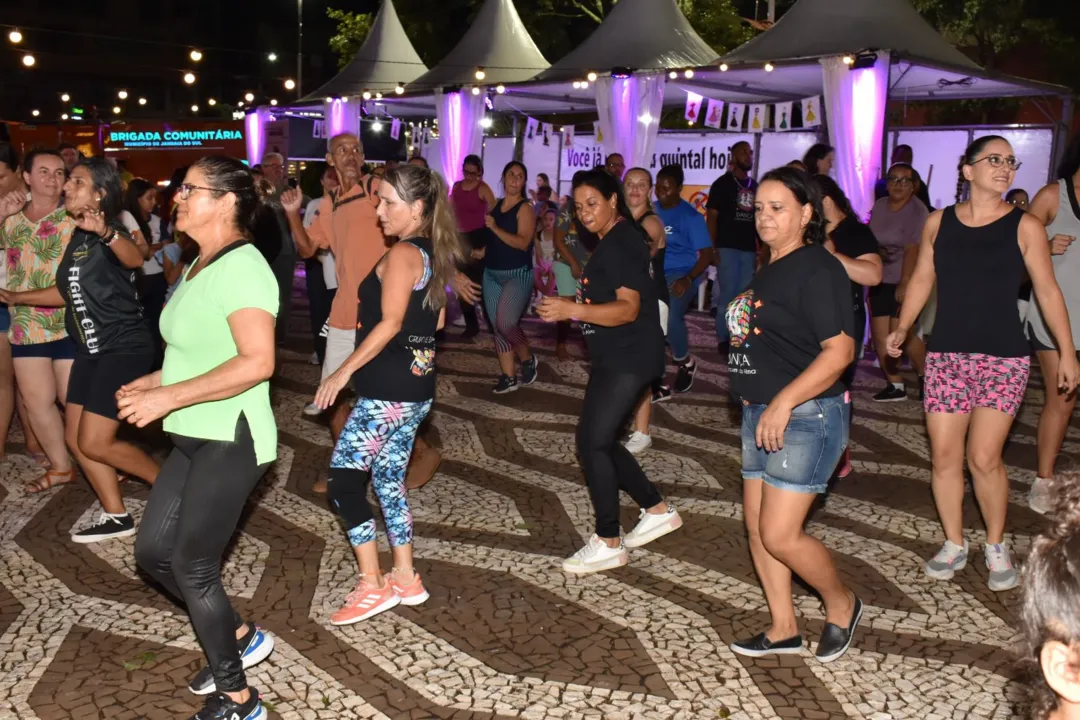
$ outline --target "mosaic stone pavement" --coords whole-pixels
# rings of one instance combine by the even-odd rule
[[[527,323],[541,361],[539,382],[507,397],[490,394],[495,363],[489,337],[446,343],[439,353],[438,396],[426,437],[443,449],[444,461],[435,480],[410,496],[415,515],[417,564],[433,597],[419,608],[401,608],[348,628],[332,628],[327,619],[356,581],[356,568],[342,530],[312,484],[326,469],[331,448],[325,426],[300,414],[318,382],[300,303],[273,386],[280,431],[280,458],[253,499],[223,572],[237,609],[275,634],[275,654],[248,674],[276,719],[423,718],[808,718],[1012,718],[1019,690],[1010,680],[1017,593],[990,593],[983,563],[974,561],[950,583],[924,577],[921,565],[942,540],[931,501],[926,438],[917,402],[875,405],[869,398],[881,381],[868,363],[857,378],[852,475],[837,483],[808,526],[833,552],[842,573],[867,605],[852,651],[834,664],[820,665],[808,654],[752,661],[730,653],[728,642],[760,632],[768,620],[753,571],[741,518],[738,431],[727,395],[726,369],[711,346],[710,317],[693,318],[693,339],[702,361],[694,391],[656,408],[654,444],[642,463],[685,519],[684,529],[632,554],[629,567],[584,578],[564,576],[558,564],[592,532],[592,514],[572,443],[587,371],[581,346],[569,362],[554,359],[551,328]],[[133,538],[89,547],[69,542],[69,530],[92,519],[97,503],[84,482],[30,497],[22,487],[37,472],[23,455],[11,454],[0,468],[0,718],[186,719],[198,706],[184,687],[203,659],[184,612],[140,578],[132,558]],[[1014,488],[1009,523],[1010,541],[1022,554],[1044,522],[1023,504],[1035,462],[1035,423],[1043,389],[1035,379],[1006,455]],[[802,588],[796,597],[805,634],[816,639],[824,621],[820,603]],[[140,515],[148,490],[131,482],[124,489],[133,513]],[[973,545],[984,538],[969,492],[966,522]],[[623,527],[632,527],[637,511],[624,496]],[[1077,455],[1078,430],[1072,429],[1064,453]]]

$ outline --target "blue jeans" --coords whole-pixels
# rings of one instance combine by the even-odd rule
[[[744,403],[741,433],[742,455],[742,475],[744,479],[759,479],[776,488],[793,492],[820,494],[826,492],[828,482],[837,466],[849,439],[850,399],[846,392],[837,396],[808,401],[794,408],[783,436],[783,447],[779,452],[770,453],[756,445],[756,428],[767,405]]]
[[[671,350],[672,358],[676,363],[681,362],[689,357],[689,337],[685,319],[685,314],[696,300],[698,289],[704,277],[699,277],[681,297],[676,297],[674,293],[670,293],[667,339]],[[684,273],[666,274],[666,281],[670,287],[675,281],[685,276]]]
[[[729,335],[725,319],[727,305],[740,293],[746,289],[753,277],[756,263],[756,253],[726,248],[718,248],[719,262],[717,269],[717,278],[713,288],[713,303],[716,310],[716,332],[719,343],[729,342]]]

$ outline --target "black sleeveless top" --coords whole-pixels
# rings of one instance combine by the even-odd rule
[[[435,390],[435,334],[437,327],[439,312],[423,304],[432,276],[432,242],[426,238],[412,238],[402,241],[418,248],[423,255],[425,270],[424,275],[411,294],[401,329],[379,354],[354,374],[352,380],[354,388],[359,397],[390,402],[421,402],[434,399]],[[377,274],[377,265],[359,286],[358,293],[359,304],[356,343],[357,348],[382,318],[382,284]]]
[[[488,243],[485,255],[485,264],[487,268],[495,270],[511,270],[527,267],[532,267],[533,255],[531,243],[525,250],[518,250],[505,243],[493,232],[488,232]],[[504,231],[516,235],[518,231],[518,212],[522,205],[526,204],[528,200],[522,200],[506,211],[502,211],[503,199],[499,199],[495,206],[490,212],[497,226]]]
[[[985,354],[998,357],[1028,357],[1030,349],[1024,335],[1016,301],[1016,294],[1026,269],[1018,240],[1018,229],[1025,212],[1017,207],[994,222],[982,227],[967,227],[956,217],[955,206],[944,209],[934,247],[934,264],[937,277],[938,295],[937,313],[928,348],[929,352]]]
[[[656,254],[651,258],[651,263],[652,273],[657,292],[658,300],[666,304],[670,303],[669,290],[664,272],[664,260],[666,252],[666,247],[658,250]],[[651,240],[644,228],[644,222],[648,217],[653,216],[659,217],[655,212],[650,209],[645,212],[638,221],[647,242]]]

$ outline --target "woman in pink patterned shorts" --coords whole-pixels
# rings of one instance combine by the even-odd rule
[[[938,291],[937,315],[927,354],[924,405],[932,452],[932,489],[947,541],[926,566],[928,576],[948,580],[968,563],[968,544],[963,534],[962,507],[965,489],[964,466],[965,454],[974,482],[975,495],[986,526],[985,560],[990,590],[1003,591],[1017,586],[1017,574],[1003,539],[1008,498],[1008,482],[1001,451],[1025,392],[1030,366],[1030,351],[1016,308],[1015,297],[1026,268],[1061,354],[1057,378],[1046,379],[1071,392],[1080,374],[1063,296],[1053,273],[1046,230],[1036,218],[1001,199],[1012,184],[1019,164],[1007,140],[995,135],[978,138],[967,150],[959,168],[970,185],[970,200],[931,214],[924,229],[917,264],[900,317],[898,329],[888,339],[889,354],[898,357],[908,332],[926,303],[936,279]]]

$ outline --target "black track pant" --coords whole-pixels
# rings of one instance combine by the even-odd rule
[[[135,547],[137,564],[186,605],[197,637],[206,654],[219,692],[238,692],[247,687],[235,634],[242,621],[233,609],[222,585],[220,570],[222,557],[237,525],[248,498],[269,465],[257,465],[253,442],[246,420],[242,415],[238,422],[235,442],[209,441],[171,434],[175,447],[162,467],[145,508]]]

